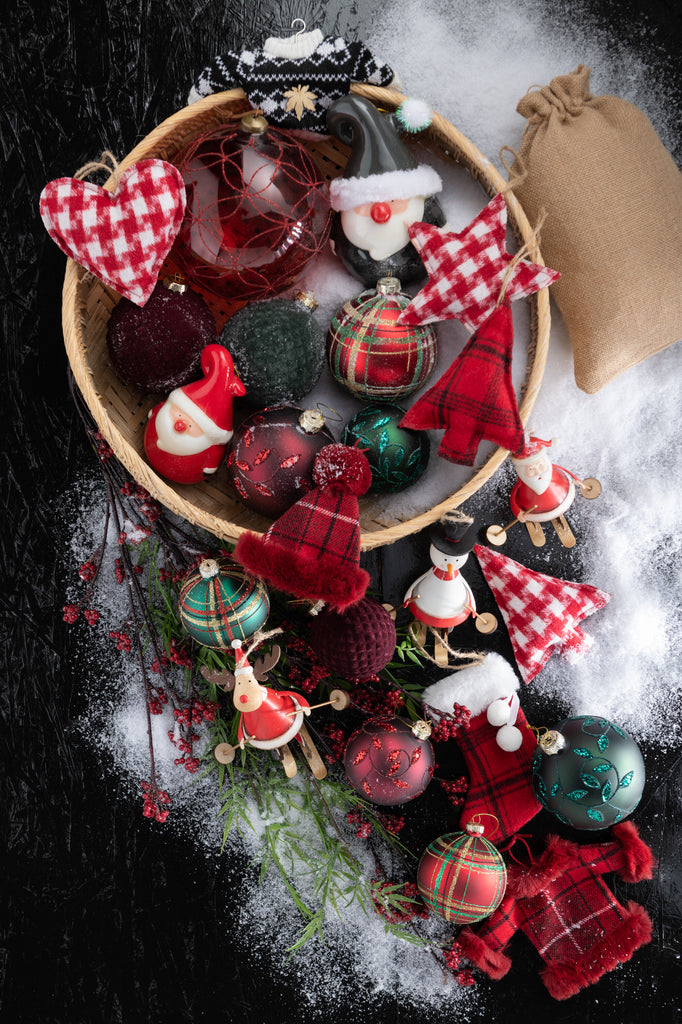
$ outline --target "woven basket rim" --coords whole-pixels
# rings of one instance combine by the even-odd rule
[[[171,511],[221,539],[234,542],[246,529],[261,532],[256,525],[243,526],[210,513],[187,498],[192,488],[171,484],[156,473],[130,442],[112,419],[89,361],[84,330],[87,315],[85,289],[93,281],[106,291],[105,287],[70,258],[66,268],[62,297],[62,323],[66,351],[75,381],[103,437],[132,477]],[[432,125],[424,134],[443,154],[466,166],[490,197],[501,191],[505,193],[510,224],[520,242],[531,242],[529,257],[534,263],[545,265],[527,218],[518,200],[494,166],[458,129],[439,114],[434,112]],[[140,160],[152,157],[171,140],[179,128],[233,117],[235,107],[251,108],[242,89],[235,89],[207,97],[176,112],[156,127],[121,162],[118,170],[124,170]],[[465,484],[444,500],[421,513],[398,524],[370,530],[361,529],[361,549],[367,550],[386,545],[418,532],[441,518],[444,513],[459,506],[480,489],[502,465],[508,454],[507,449],[497,448]],[[544,372],[549,344],[550,322],[549,294],[546,288],[531,296],[531,364],[527,366],[519,407],[520,418],[525,426],[537,398]],[[394,109],[406,98],[400,93],[376,86],[354,85],[351,92],[365,97],[384,109]],[[113,174],[104,186],[113,188]]]

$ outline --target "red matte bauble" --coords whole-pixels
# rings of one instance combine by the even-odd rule
[[[347,777],[353,789],[370,802],[384,806],[393,806],[407,802],[417,797],[425,790],[433,775],[435,759],[432,745],[428,739],[420,739],[413,731],[413,724],[395,716],[383,716],[369,719],[350,736],[344,755],[344,766]]]
[[[107,329],[107,342],[109,354],[116,373],[125,383],[149,392],[167,393],[196,379],[201,374],[201,354],[204,347],[216,342],[216,324],[208,306],[198,294],[178,282],[171,281],[157,284],[144,308],[123,297],[112,312]]]
[[[377,601],[369,597],[365,597],[341,612],[326,608],[312,618],[310,626],[310,643],[322,663],[334,673],[347,679],[367,679],[382,670],[392,658],[396,644],[396,630],[394,622],[386,609]]]
[[[432,373],[437,361],[437,340],[434,328],[429,325],[414,327],[397,323],[399,316],[411,299],[400,291],[400,282],[395,278],[382,278],[374,289],[366,291],[346,302],[333,318],[327,336],[327,354],[331,371],[336,381],[358,399],[390,402],[410,394],[422,386]]]
[[[312,472],[315,458],[320,450],[335,440],[317,411],[307,412],[292,406],[279,406],[265,409],[250,415],[235,430],[227,451],[226,468],[229,482],[240,499],[250,509],[273,519],[277,518],[314,486]]]
[[[172,257],[193,284],[224,299],[257,299],[275,295],[290,286],[327,241],[331,223],[328,189],[308,151],[287,132],[269,127],[263,117],[248,114],[237,127],[221,126],[199,137],[178,156],[177,164],[183,176],[187,197],[186,213],[172,251]]]
[[[463,925],[481,920],[489,916],[502,901],[507,886],[507,872],[501,855],[495,846],[483,837],[481,827],[469,821],[466,831],[446,834],[433,841],[422,854],[417,871],[417,882],[421,896],[428,907],[448,921]]]

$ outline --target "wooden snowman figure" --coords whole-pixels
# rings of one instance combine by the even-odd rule
[[[404,604],[412,613],[417,623],[415,637],[420,645],[424,645],[428,627],[434,634],[435,644],[434,649],[435,661],[444,668],[448,663],[447,635],[456,626],[473,616],[478,630],[485,633],[493,632],[498,623],[491,613],[477,614],[473,592],[460,572],[475,544],[475,531],[472,520],[459,513],[450,513],[433,527],[430,534],[430,558],[433,566],[412,584],[406,593]]]

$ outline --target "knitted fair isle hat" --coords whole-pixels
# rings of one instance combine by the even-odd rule
[[[247,532],[240,536],[233,556],[248,571],[293,596],[315,602],[322,600],[331,607],[342,610],[363,598],[369,582],[369,574],[359,566],[360,538],[358,496],[366,492],[371,483],[371,471],[366,457],[357,449],[336,442],[321,449],[316,458],[313,469],[313,479],[316,486],[283,514],[264,535]]]

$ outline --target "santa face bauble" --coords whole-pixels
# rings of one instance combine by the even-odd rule
[[[545,808],[551,811],[563,822],[576,828],[590,830],[604,829],[624,819],[636,808],[641,797],[645,779],[643,756],[634,740],[618,727],[600,717],[582,716],[566,719],[541,738],[532,761],[532,784],[536,795]]]
[[[226,467],[229,482],[245,505],[256,512],[274,519],[278,517],[313,487],[312,471],[315,459],[320,450],[334,440],[321,415],[317,410],[303,410],[290,406],[280,406],[254,413],[246,418],[235,431],[227,452]]]
[[[371,718],[349,737],[344,756],[344,767],[350,784],[364,798],[377,805],[393,806],[407,802],[422,794],[433,776],[435,759],[432,745],[427,738],[421,738],[419,733],[429,728],[423,723],[411,723],[394,716]]]
[[[405,413],[405,409],[393,404],[364,406],[346,425],[342,437],[343,443],[349,445],[359,444],[369,462],[372,473],[372,484],[368,493],[391,493],[400,491],[412,485],[422,476],[428,464],[430,448],[427,432],[402,428],[399,424]]]
[[[232,435],[232,398],[246,392],[235,372],[230,354],[221,345],[211,344],[203,350],[201,361],[203,379],[174,390],[164,402],[151,409],[144,436],[145,453],[152,467],[163,476],[177,483],[192,484],[201,482],[206,474],[214,473],[223,459],[226,446]]]
[[[417,869],[417,882],[421,896],[428,907],[447,921],[453,922],[459,926],[482,920],[490,915],[500,904],[504,896],[507,880],[506,869],[500,853],[482,834],[483,828],[470,822],[466,831],[443,835],[429,845],[422,855]]]
[[[431,326],[410,327],[397,324],[398,317],[411,299],[400,291],[400,282],[394,278],[386,278],[379,281],[375,290],[365,292],[345,303],[332,320],[327,337],[327,355],[333,377],[356,398],[390,402],[410,394],[423,385],[435,368],[437,357],[437,340],[435,332]]]
[[[267,591],[263,583],[247,574],[229,558],[203,560],[199,567],[187,574],[181,582],[178,603],[180,617],[187,632],[201,645],[217,650],[229,650],[233,640],[246,640],[264,624],[268,617],[270,605]]]

